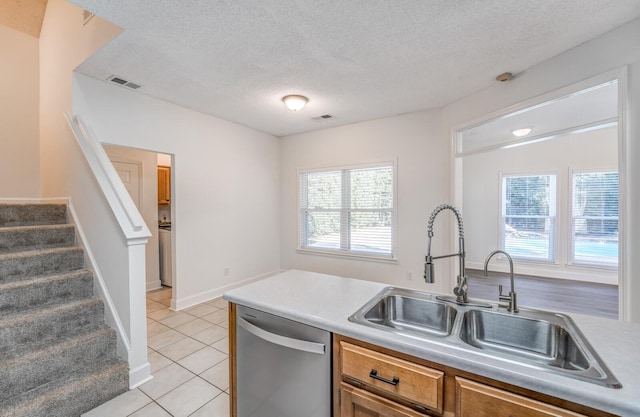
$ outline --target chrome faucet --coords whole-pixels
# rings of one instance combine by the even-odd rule
[[[514,289],[514,275],[513,262],[511,256],[507,252],[500,250],[495,250],[489,254],[484,263],[484,277],[488,276],[488,264],[490,260],[494,255],[498,254],[502,254],[506,256],[509,262],[510,270],[510,291],[508,295],[503,295],[503,286],[499,284],[499,300],[508,302],[507,311],[518,313],[517,300],[517,295]]]
[[[465,267],[464,233],[462,216],[458,210],[453,206],[449,204],[442,204],[434,209],[429,218],[428,223],[428,239],[424,278],[426,283],[434,283],[434,269],[433,260],[456,256],[459,258],[459,274],[457,277],[457,284],[454,288],[453,291],[456,296],[456,303],[468,303],[468,291]],[[455,214],[458,226],[459,251],[453,254],[437,256],[431,256],[431,245],[433,234],[433,224],[436,217],[439,213],[445,209],[449,209]]]

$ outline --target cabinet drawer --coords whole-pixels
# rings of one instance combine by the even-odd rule
[[[341,382],[341,390],[342,394],[341,405],[341,417],[425,417],[426,415],[415,411],[409,408],[369,392],[354,387]]]
[[[531,399],[499,389],[457,377],[456,382],[456,408],[458,417],[573,417],[587,417],[580,414]]]
[[[340,342],[341,364],[341,376],[354,379],[383,391],[394,395],[410,402],[418,404],[441,413],[443,409],[443,389],[444,373],[440,371],[406,361],[398,358],[344,342]]]

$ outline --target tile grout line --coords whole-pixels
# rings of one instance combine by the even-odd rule
[[[173,327],[165,324],[158,320],[147,317],[155,323],[159,323],[169,329],[157,334],[160,334],[169,330],[173,330],[185,337],[179,341],[174,342],[160,348],[161,349],[168,347],[188,338],[204,345],[204,346],[178,360],[181,360],[196,353],[201,351],[207,347],[209,347],[226,356],[221,360],[208,367],[199,373],[195,373],[178,362],[166,356],[159,351],[149,346],[146,347],[154,352],[185,370],[194,376],[186,381],[170,390],[159,397],[159,399],[171,393],[188,382],[198,378],[204,382],[220,391],[219,393],[188,415],[192,415],[223,394],[229,395],[227,391],[208,381],[200,376],[229,358],[229,354],[217,348],[212,345],[228,337],[228,329],[219,325],[224,322],[224,320],[218,323],[214,323],[202,318],[203,316],[196,316],[185,311],[175,312],[177,313],[183,313],[193,317],[193,319]],[[196,320],[200,319],[212,324],[202,331],[209,329],[214,326],[216,326],[226,330],[227,335],[215,341],[210,344],[204,343],[197,339],[175,328]],[[174,416],[156,400],[152,398],[139,388],[138,389],[146,396],[151,399],[151,401],[157,405],[171,416]],[[214,305],[208,304],[217,310],[207,314],[213,314],[219,311],[225,311],[225,308],[220,308]],[[157,371],[159,371],[172,365],[168,365]],[[129,415],[136,414],[137,410]],[[170,318],[171,316],[165,317]]]
[[[157,354],[156,361],[168,364],[153,372],[158,373],[175,364],[177,367],[173,369],[181,374],[186,380],[154,399],[140,387],[135,389],[144,395],[138,399],[142,401],[149,400],[146,404],[132,411],[126,410],[128,417],[135,415],[145,408],[153,404],[152,408],[157,407],[169,416],[173,417],[175,414],[159,402],[162,398],[166,398],[165,403],[172,409],[180,415],[185,415],[192,416],[200,412],[204,407],[209,407],[213,410],[219,410],[226,409],[228,414],[228,407],[220,404],[228,403],[229,392],[229,388],[223,389],[224,386],[229,384],[228,377],[225,377],[226,372],[224,367],[214,370],[214,368],[218,367],[224,362],[229,360],[229,354],[221,349],[226,349],[219,343],[229,337],[228,321],[224,327],[226,318],[216,323],[203,318],[204,316],[212,314],[222,314],[221,311],[229,312],[226,307],[221,308],[216,305],[210,304],[211,300],[192,307],[196,308],[201,305],[206,305],[210,307],[200,311],[209,311],[199,316],[185,311],[173,312],[168,305],[156,300],[147,297],[145,301],[155,309],[156,304],[151,304],[151,302],[164,305],[163,307],[146,313],[152,313],[166,309],[170,310],[170,315],[165,316],[162,320],[167,319],[179,313],[183,313],[191,317],[189,320],[174,327],[160,322],[161,321],[152,318],[147,315],[147,326],[157,323],[161,324],[165,329],[152,336],[147,335],[148,338],[173,330],[180,339],[156,349],[147,344],[148,354]],[[205,402],[192,412],[188,407],[185,409],[175,403],[176,397],[175,391],[191,382],[203,387],[204,391],[198,397],[198,401],[204,401]],[[206,343],[176,328],[195,321],[197,318],[210,325],[199,331],[188,330],[193,336],[211,329],[215,332],[208,337],[214,336],[212,343]],[[176,360],[172,359],[164,354],[160,350],[185,341],[187,343],[185,347],[176,347],[175,351],[175,356],[181,355],[188,350],[188,354]],[[188,368],[179,362],[206,349],[207,347],[212,349],[202,353],[191,362],[193,368],[200,372],[193,371]],[[163,387],[165,388],[174,385],[170,382],[174,374],[168,371],[165,375],[166,380],[155,388],[157,392],[162,392]],[[167,299],[162,295],[170,292],[170,289],[164,288],[153,294],[154,298],[163,299]],[[222,384],[221,387],[207,379],[201,375],[211,371],[207,377]],[[190,342],[194,342],[203,345],[191,352],[190,350],[193,346]],[[124,417],[124,414],[118,413],[109,415],[115,417]],[[192,327],[197,330],[200,324]],[[218,338],[218,332],[224,336]],[[175,398],[169,396],[173,393]],[[217,404],[210,404],[215,401]],[[164,384],[169,380],[169,384]],[[209,394],[214,396],[209,398]],[[202,365],[206,368],[201,369]],[[182,320],[176,320],[177,323]],[[207,335],[202,336],[204,339]],[[160,312],[157,316],[161,316]],[[211,392],[211,388],[215,390]],[[227,401],[223,401],[226,397]],[[109,411],[108,407],[105,411]]]

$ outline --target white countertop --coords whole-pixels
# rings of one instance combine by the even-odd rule
[[[554,374],[515,363],[487,357],[479,353],[458,350],[435,340],[423,341],[390,333],[347,321],[350,316],[388,285],[367,281],[296,270],[291,270],[230,291],[223,295],[226,300],[287,318],[339,334],[368,342],[387,348],[466,371],[625,417],[640,416],[640,325],[576,314],[569,314],[589,342],[614,375],[624,386],[620,389],[614,389]]]

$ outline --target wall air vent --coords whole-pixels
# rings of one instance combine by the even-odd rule
[[[107,80],[122,86],[132,89],[137,89],[142,87],[142,85],[137,83],[131,82],[127,80],[117,76],[111,75]]]
[[[318,117],[313,117],[312,120],[319,121],[321,121],[334,118],[334,116],[330,114],[324,114],[326,115],[316,116]]]

